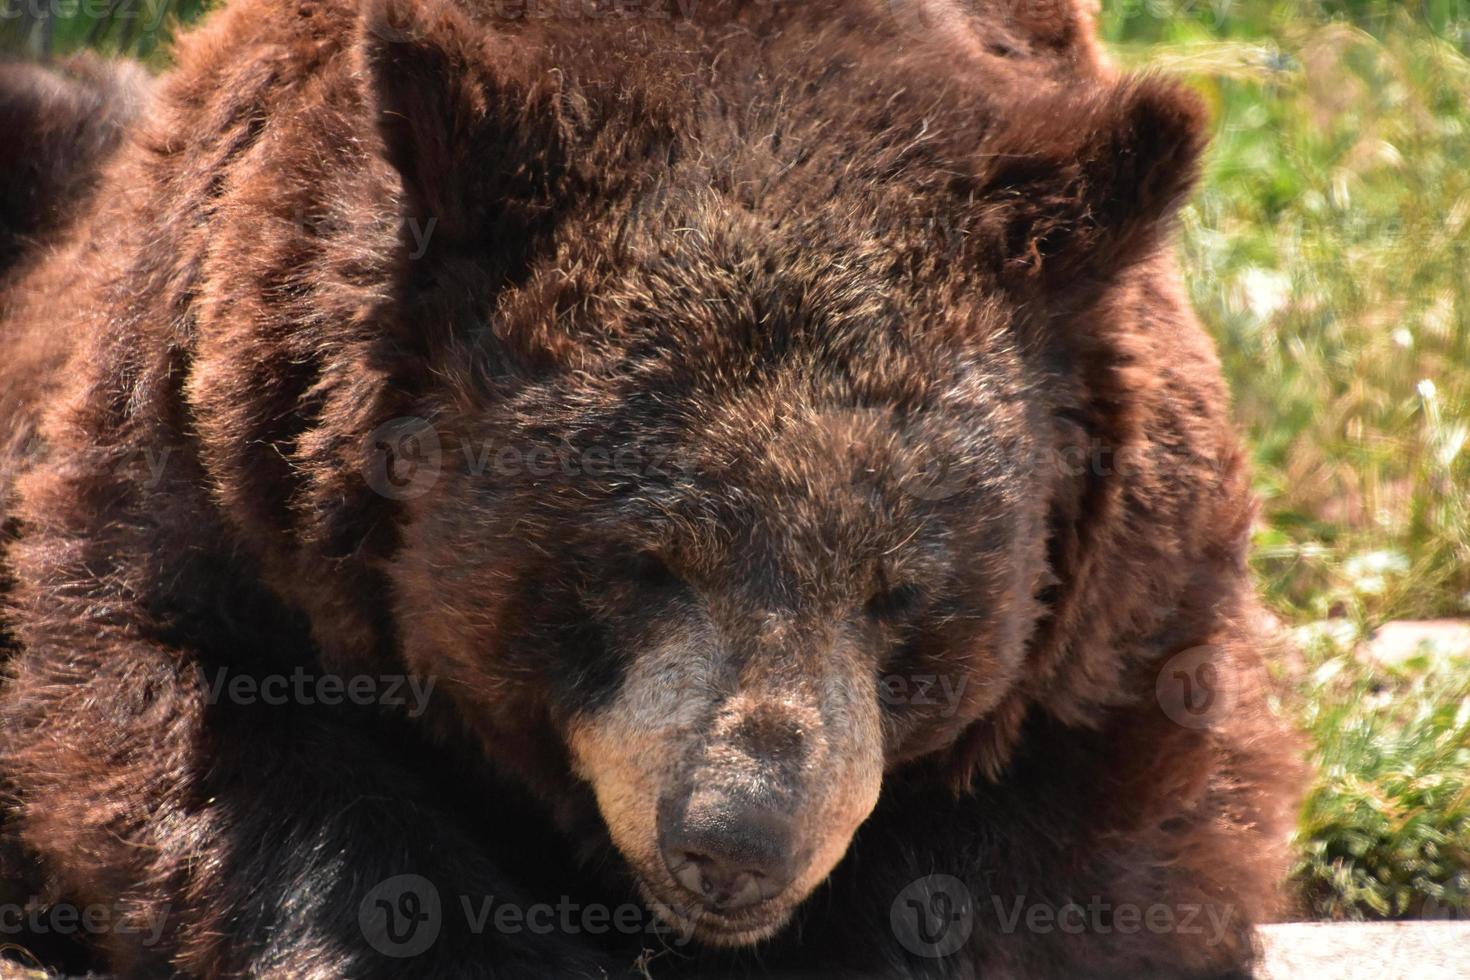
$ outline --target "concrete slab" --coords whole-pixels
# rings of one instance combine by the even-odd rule
[[[1396,662],[1422,652],[1447,655],[1470,655],[1470,620],[1433,620],[1415,621],[1405,620],[1387,623],[1378,628],[1366,644],[1369,653],[1381,662]]]
[[[1259,980],[1465,980],[1470,977],[1470,921],[1415,921],[1382,923],[1298,923],[1267,926],[1261,929],[1266,960],[1258,974]]]

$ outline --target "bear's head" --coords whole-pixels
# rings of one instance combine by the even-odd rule
[[[406,2],[363,30],[360,59],[405,228],[387,339],[363,352],[397,409],[363,444],[363,471],[394,545],[368,555],[385,577],[393,643],[412,671],[433,676],[492,759],[557,799],[589,786],[605,829],[652,906],[708,943],[745,945],[774,933],[835,867],[895,766],[953,755],[958,779],[1000,765],[1035,681],[1024,669],[1038,625],[1058,593],[1053,516],[1072,482],[1058,450],[1104,424],[1088,365],[1107,356],[1107,293],[1120,274],[1152,255],[1197,166],[1203,124],[1197,102],[1171,84],[1082,66],[1065,78],[936,37],[831,28],[827,14],[765,4],[719,15],[748,25],[593,21],[487,24],[452,6]],[[320,501],[323,512],[354,498],[346,489]],[[321,599],[320,616],[347,606]]]
[[[1045,575],[1047,477],[1036,456],[1029,372],[986,307],[969,314],[975,341],[956,350],[928,342],[861,267],[864,230],[854,231],[851,254],[702,203],[646,240],[644,256],[581,296],[587,328],[625,337],[579,370],[487,379],[378,438],[431,466],[422,493],[407,497],[403,545],[393,565],[401,639],[416,670],[439,677],[492,749],[509,745],[526,712],[543,711],[651,902],[707,940],[741,944],[770,932],[829,872],[876,801],[886,768],[945,747],[1013,688]]]

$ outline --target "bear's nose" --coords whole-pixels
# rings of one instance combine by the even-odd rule
[[[719,806],[686,813],[682,819],[672,820],[660,828],[659,841],[666,867],[682,887],[707,906],[723,912],[750,907],[779,895],[794,877],[792,820],[769,809],[751,806]]]

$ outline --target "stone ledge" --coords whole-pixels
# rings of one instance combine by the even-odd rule
[[[1297,923],[1266,926],[1260,930],[1265,951],[1264,962],[1258,973],[1259,980],[1456,980],[1470,979],[1470,921],[1410,921],[1374,923]]]

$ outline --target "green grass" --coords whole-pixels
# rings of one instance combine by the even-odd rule
[[[0,6],[7,14],[0,22],[0,53],[23,53],[35,56],[49,52],[60,53],[87,46],[110,54],[122,54],[143,60],[161,67],[167,60],[166,44],[179,25],[193,20],[212,4],[209,0],[8,0]]]
[[[1226,3],[1223,21],[1207,11],[1168,21],[1122,14],[1123,2],[1106,26],[1124,60],[1181,69],[1205,92],[1217,115],[1217,134],[1203,191],[1185,214],[1184,255],[1194,302],[1215,336],[1251,443],[1265,515],[1257,541],[1256,566],[1270,602],[1292,620],[1343,614],[1368,625],[1398,617],[1470,614],[1470,238],[1470,4],[1430,3],[1432,17],[1410,15],[1411,3]]]
[[[1339,617],[1355,637],[1392,618],[1470,615],[1470,57],[1470,0],[1104,0],[1103,32],[1120,61],[1182,73],[1205,94],[1216,115],[1217,133],[1203,187],[1183,216],[1182,251],[1194,303],[1216,339],[1252,451],[1263,509],[1253,562],[1269,604],[1290,624]],[[1307,645],[1302,669],[1285,679],[1284,707],[1310,734],[1317,774],[1302,815],[1296,878],[1307,911],[1327,919],[1470,913],[1470,658],[1420,657],[1388,668],[1325,640]],[[171,21],[156,0],[127,0],[137,15],[100,22],[80,15],[0,25],[4,45],[63,50],[83,43],[161,60]],[[204,0],[172,0],[181,20],[196,15]]]
[[[1424,653],[1390,667],[1369,664],[1325,638],[1306,647],[1306,676],[1300,683],[1299,713],[1316,747],[1317,774],[1301,818],[1296,879],[1306,911],[1319,918],[1434,917],[1470,918],[1470,657]]]

